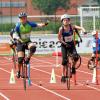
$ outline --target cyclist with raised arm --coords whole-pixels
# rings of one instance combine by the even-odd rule
[[[86,35],[85,29],[82,27],[75,25],[73,25],[71,24],[69,15],[65,14],[61,16],[61,19],[62,25],[59,29],[58,36],[59,41],[61,42],[61,46],[62,58],[62,62],[63,68],[61,82],[64,82],[65,84],[66,80],[66,70],[65,66],[66,66],[68,60],[67,55],[68,51],[71,55],[72,54],[73,63],[72,68],[72,74],[75,74],[76,73],[75,66],[75,65],[78,60],[78,55],[74,44],[73,33],[74,28],[75,29],[82,30]]]
[[[37,23],[28,21],[27,16],[28,15],[24,12],[22,12],[18,15],[20,22],[17,23],[15,27],[13,32],[12,33],[13,39],[17,41],[17,45],[16,46],[17,50],[18,62],[18,71],[16,76],[18,77],[16,78],[20,78],[21,67],[24,59],[25,53],[25,49],[27,49],[31,52],[30,53],[27,58],[26,60],[26,64],[28,64],[32,55],[35,53],[36,49],[36,45],[32,42],[31,43],[30,36],[30,32],[31,32],[33,28],[38,27],[43,27],[47,25],[49,23]]]

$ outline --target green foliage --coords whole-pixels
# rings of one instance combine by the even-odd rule
[[[70,5],[70,0],[32,0],[33,6],[37,7],[41,12],[43,12],[48,15],[53,14],[55,14],[56,10],[60,7],[61,7],[65,9],[69,9]]]
[[[33,28],[33,32],[32,33],[40,31],[44,31],[42,32],[49,31],[53,33],[53,34],[57,34],[60,26],[61,26],[61,23],[59,19],[49,19],[50,21],[48,25],[48,26],[40,28]],[[14,23],[10,24],[11,23],[6,23],[4,24],[0,23],[0,32],[3,32],[5,35],[6,31],[8,34],[12,28],[13,28],[15,24]],[[87,32],[91,32],[89,31],[93,30],[93,20],[94,19],[90,18],[87,20],[83,20],[87,22],[84,24],[83,25]],[[81,19],[72,17],[71,20],[73,25],[79,25],[80,27],[80,20]],[[100,30],[100,19],[98,18],[96,18],[96,24],[95,22],[96,26],[95,25],[96,29]]]
[[[2,24],[1,22],[0,27],[0,32],[10,32],[10,31],[15,24],[8,23]]]
[[[93,0],[95,1],[99,4],[97,5],[100,5],[100,0]]]
[[[33,31],[52,31],[55,35],[57,33],[59,28],[61,24],[60,22],[55,22],[57,23],[53,22],[51,22],[48,24],[49,25],[41,28],[34,28]]]

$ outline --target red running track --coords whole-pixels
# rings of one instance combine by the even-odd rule
[[[88,85],[86,85],[86,81],[92,81],[92,72],[88,69],[87,68],[87,64],[88,58],[84,57],[82,57],[82,63],[81,67],[77,70],[77,76],[76,74],[77,81],[77,85],[74,85],[74,82],[72,77],[71,84],[71,90],[67,90],[66,86],[67,85],[60,82],[62,70],[62,66],[60,65],[58,68],[56,65],[57,62],[56,57],[48,56],[36,56],[32,57],[31,62],[31,77],[32,85],[30,86],[27,85],[27,89],[25,92],[23,88],[23,83],[22,79],[18,79],[15,77],[16,82],[14,83],[16,84],[11,84],[9,83],[11,71],[12,67],[13,69],[13,64],[11,58],[9,57],[3,56],[1,57],[0,58],[0,100],[100,100],[100,85],[91,84],[91,83]],[[55,73],[56,77],[56,83],[50,83],[52,68],[54,68]],[[61,57],[58,58],[58,63],[61,64]],[[99,83],[100,81],[100,71],[98,77]],[[14,70],[14,73],[16,73],[16,70]],[[42,86],[39,85],[41,82]]]

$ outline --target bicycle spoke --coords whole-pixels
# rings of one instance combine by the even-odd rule
[[[22,70],[23,68],[22,72],[23,76],[22,74],[23,78],[24,90],[26,90],[26,82],[27,74],[26,76],[27,72],[26,73],[27,69],[25,62],[22,67],[23,67]]]
[[[77,62],[76,63],[75,68],[78,69],[81,65],[81,58],[79,54],[78,53],[78,58],[79,58]]]

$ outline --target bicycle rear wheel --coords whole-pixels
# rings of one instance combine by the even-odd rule
[[[13,54],[12,59],[14,67],[15,70],[16,68],[16,57],[15,50],[13,50]]]
[[[67,63],[69,64],[65,67],[67,67],[66,70],[67,68],[66,75],[66,79],[67,85],[67,89],[70,90],[70,84],[71,72],[71,63]]]
[[[81,57],[78,53],[78,61],[76,63],[75,68],[78,69],[81,65]]]
[[[90,60],[92,59],[89,60],[87,65],[88,69],[93,70],[93,68],[97,67],[92,63],[94,62]]]

